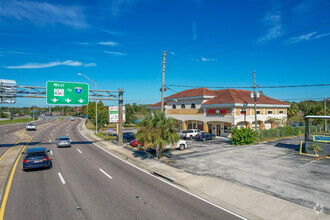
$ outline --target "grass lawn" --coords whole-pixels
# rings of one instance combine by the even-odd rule
[[[33,121],[34,119],[32,118],[28,119],[30,118],[26,118],[24,119],[20,119],[6,120],[0,121],[0,125],[7,124],[21,123]]]

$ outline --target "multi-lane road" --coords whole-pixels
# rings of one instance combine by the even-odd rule
[[[49,169],[26,172],[22,171],[22,157],[20,157],[12,182],[9,189],[8,201],[2,201],[2,206],[5,206],[4,219],[136,219],[239,219],[239,218],[221,209],[146,173],[111,155],[99,148],[80,134],[78,127],[80,120],[72,121],[67,120],[63,121],[51,121],[43,125],[36,131],[30,131],[24,132],[33,137],[26,147],[37,147],[44,146],[50,151],[49,155],[53,166]],[[19,139],[14,135],[9,135],[18,130],[23,129],[25,125],[12,125],[3,130],[1,126],[0,142],[3,147],[2,154]],[[56,148],[56,138],[60,136],[69,136],[72,141],[72,148]]]

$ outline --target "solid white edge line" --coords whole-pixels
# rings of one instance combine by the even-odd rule
[[[133,164],[129,163],[129,162],[124,160],[116,155],[106,150],[99,146],[95,143],[92,143],[96,146],[105,152],[122,161],[145,173],[155,178],[159,179],[159,180],[172,186],[190,195],[207,203],[213,206],[231,214],[239,218],[244,220],[248,220],[248,218],[246,218],[229,210],[214,203],[196,195],[177,186],[169,182],[168,182],[161,178],[153,175],[150,173],[138,167]],[[84,134],[82,134],[78,124],[78,129],[81,135],[91,142]],[[83,119],[82,122],[83,124]]]
[[[58,175],[62,183],[62,184],[66,184],[66,183],[61,173],[59,172],[58,171]]]
[[[103,170],[100,168],[99,169],[100,171],[108,177],[108,178],[113,179],[112,177]]]
[[[82,154],[81,150],[79,149],[77,149],[78,152]]]

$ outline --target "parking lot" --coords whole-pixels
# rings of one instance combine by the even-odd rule
[[[254,189],[310,208],[330,214],[330,159],[305,156],[299,155],[299,147],[302,137],[297,137],[253,145],[245,146],[233,146],[223,139],[219,139],[202,142],[198,142],[194,140],[187,140],[188,149],[181,151],[171,151],[165,153],[169,160],[169,165],[176,167],[190,173],[198,175],[206,175],[219,178],[249,187]]]

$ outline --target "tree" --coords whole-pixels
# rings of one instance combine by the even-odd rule
[[[134,121],[138,118],[135,116],[136,108],[135,109],[136,105],[135,102],[132,107],[130,104],[125,104],[125,114],[126,120],[125,118],[125,123],[129,124],[130,123],[134,123]]]
[[[155,146],[156,148],[156,156],[159,160],[160,158],[165,146],[170,144],[172,146],[177,143],[180,139],[176,131],[176,121],[172,118],[169,117],[167,118],[164,112],[156,111],[153,113],[148,113],[145,118],[141,120],[138,124],[139,129],[136,135],[136,140],[146,149],[151,148]]]
[[[287,113],[289,117],[297,116],[299,113],[299,107],[297,103],[293,102],[292,102],[290,106],[290,108],[289,108]]]

